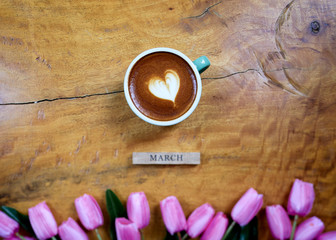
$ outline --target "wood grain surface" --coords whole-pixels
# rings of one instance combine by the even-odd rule
[[[186,214],[207,201],[217,210],[229,214],[234,204],[250,186],[264,194],[264,206],[259,215],[260,225],[260,239],[271,239],[264,211],[265,206],[276,204],[286,205],[291,186],[295,178],[314,183],[317,198],[309,216],[317,215],[325,224],[327,232],[336,229],[336,2],[332,0],[260,0],[196,1],[169,0],[149,1],[67,0],[63,1],[45,0],[1,0],[0,8],[0,204],[14,207],[26,214],[29,207],[46,200],[53,212],[59,225],[70,216],[78,220],[73,200],[84,193],[92,194],[102,207],[107,224],[100,229],[104,240],[108,235],[108,216],[105,204],[105,190],[111,188],[125,203],[130,192],[145,191],[151,208],[151,223],[144,231],[145,239],[163,239],[165,232],[158,202],[171,194],[178,197]],[[127,105],[123,91],[123,78],[128,65],[140,52],[155,47],[172,47],[194,59],[205,54],[213,65],[202,74],[203,82],[202,98],[195,112],[185,122],[169,127],[152,126],[137,118]],[[201,152],[201,164],[196,166],[132,166],[132,152]],[[90,232],[90,239],[97,239]]]

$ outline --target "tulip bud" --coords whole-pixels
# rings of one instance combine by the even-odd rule
[[[296,179],[292,187],[288,201],[287,209],[290,216],[291,215],[297,215],[301,217],[308,215],[312,208],[314,202],[315,196],[313,184]]]
[[[175,196],[171,196],[166,198],[160,202],[160,207],[164,223],[169,233],[172,235],[177,232],[188,229],[187,228],[186,218],[185,216],[181,206],[178,200]]]
[[[336,231],[329,231],[331,232],[326,232],[320,235],[317,239],[318,240],[336,240]]]
[[[319,218],[315,217],[311,217],[300,224],[297,228],[294,236],[294,240],[312,240],[314,239],[322,233],[325,227],[324,224]]]
[[[33,207],[28,209],[28,214],[31,225],[38,239],[43,240],[50,238],[56,235],[57,235],[58,230],[57,228],[57,224],[53,215],[48,206],[45,202],[42,202]]]
[[[83,225],[87,230],[91,230],[95,229],[100,226],[103,225],[104,221],[102,212],[100,207],[97,202],[91,195],[85,194],[84,195],[75,199],[75,204],[76,210],[80,220]]]
[[[263,196],[262,194],[258,194],[258,192],[252,188],[248,189],[245,193],[239,200],[235,205],[231,213],[232,219],[236,222],[241,226],[244,226],[250,222],[257,214],[261,208],[263,204]]]
[[[226,216],[226,215],[223,214],[223,212],[218,212],[215,216],[211,221],[202,235],[200,239],[201,240],[221,240],[227,228],[228,224],[228,220]]]
[[[137,225],[138,228],[141,229],[145,227],[149,224],[150,218],[150,210],[148,202],[146,196],[144,192],[137,192],[135,193],[131,193],[127,201],[127,210],[128,218]]]
[[[4,213],[0,211],[0,237],[4,238],[8,238],[14,235],[18,232],[19,228],[19,224],[14,220]]]
[[[215,213],[215,212],[211,205],[207,203],[206,203],[197,208],[192,212],[187,221],[187,231],[188,235],[192,238],[195,238],[199,236],[206,228],[209,223],[213,217]]]
[[[291,227],[291,222],[288,215],[284,208],[280,205],[275,205],[273,206],[267,206],[266,209],[266,215],[269,227],[274,238],[282,240],[289,239],[291,235],[292,225]]]
[[[117,238],[119,240],[139,240],[141,239],[141,235],[138,228],[136,224],[132,222],[125,218],[116,218],[115,223]]]
[[[76,221],[69,217],[67,221],[63,222],[59,227],[58,229],[59,235],[62,240],[75,240],[73,239],[80,240],[89,240],[89,239],[86,234],[83,230],[77,223]]]

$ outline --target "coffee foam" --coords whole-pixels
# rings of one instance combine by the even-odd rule
[[[187,62],[182,58],[172,53],[164,52],[156,52],[145,56],[134,65],[131,70],[129,76],[128,88],[131,100],[136,108],[147,117],[159,121],[167,121],[175,119],[181,116],[189,110],[195,99],[197,91],[197,82],[195,74],[193,70]]]
[[[180,87],[180,79],[177,73],[173,70],[168,69],[165,73],[165,81],[160,78],[150,79],[148,86],[149,91],[155,96],[161,99],[169,100],[175,103],[175,99]]]

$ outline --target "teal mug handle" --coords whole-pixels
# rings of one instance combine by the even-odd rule
[[[210,65],[210,61],[209,60],[206,56],[202,56],[200,57],[193,61],[193,62],[197,69],[199,73],[201,73],[205,71]]]

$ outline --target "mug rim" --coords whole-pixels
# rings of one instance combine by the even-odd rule
[[[159,126],[169,126],[174,125],[181,122],[187,118],[193,113],[197,106],[199,102],[201,97],[202,87],[201,78],[199,73],[195,65],[186,55],[179,51],[171,48],[163,47],[157,47],[159,48],[154,48],[144,51],[134,58],[128,67],[124,79],[124,91],[125,97],[129,106],[134,113],[140,118],[145,121],[151,124]],[[148,117],[139,111],[134,104],[132,100],[130,95],[128,86],[129,78],[130,73],[134,65],[141,59],[146,56],[156,52],[166,52],[174,54],[184,59],[192,69],[196,77],[197,85],[197,92],[194,101],[191,106],[184,114],[179,117],[175,119],[163,121],[153,119]]]

